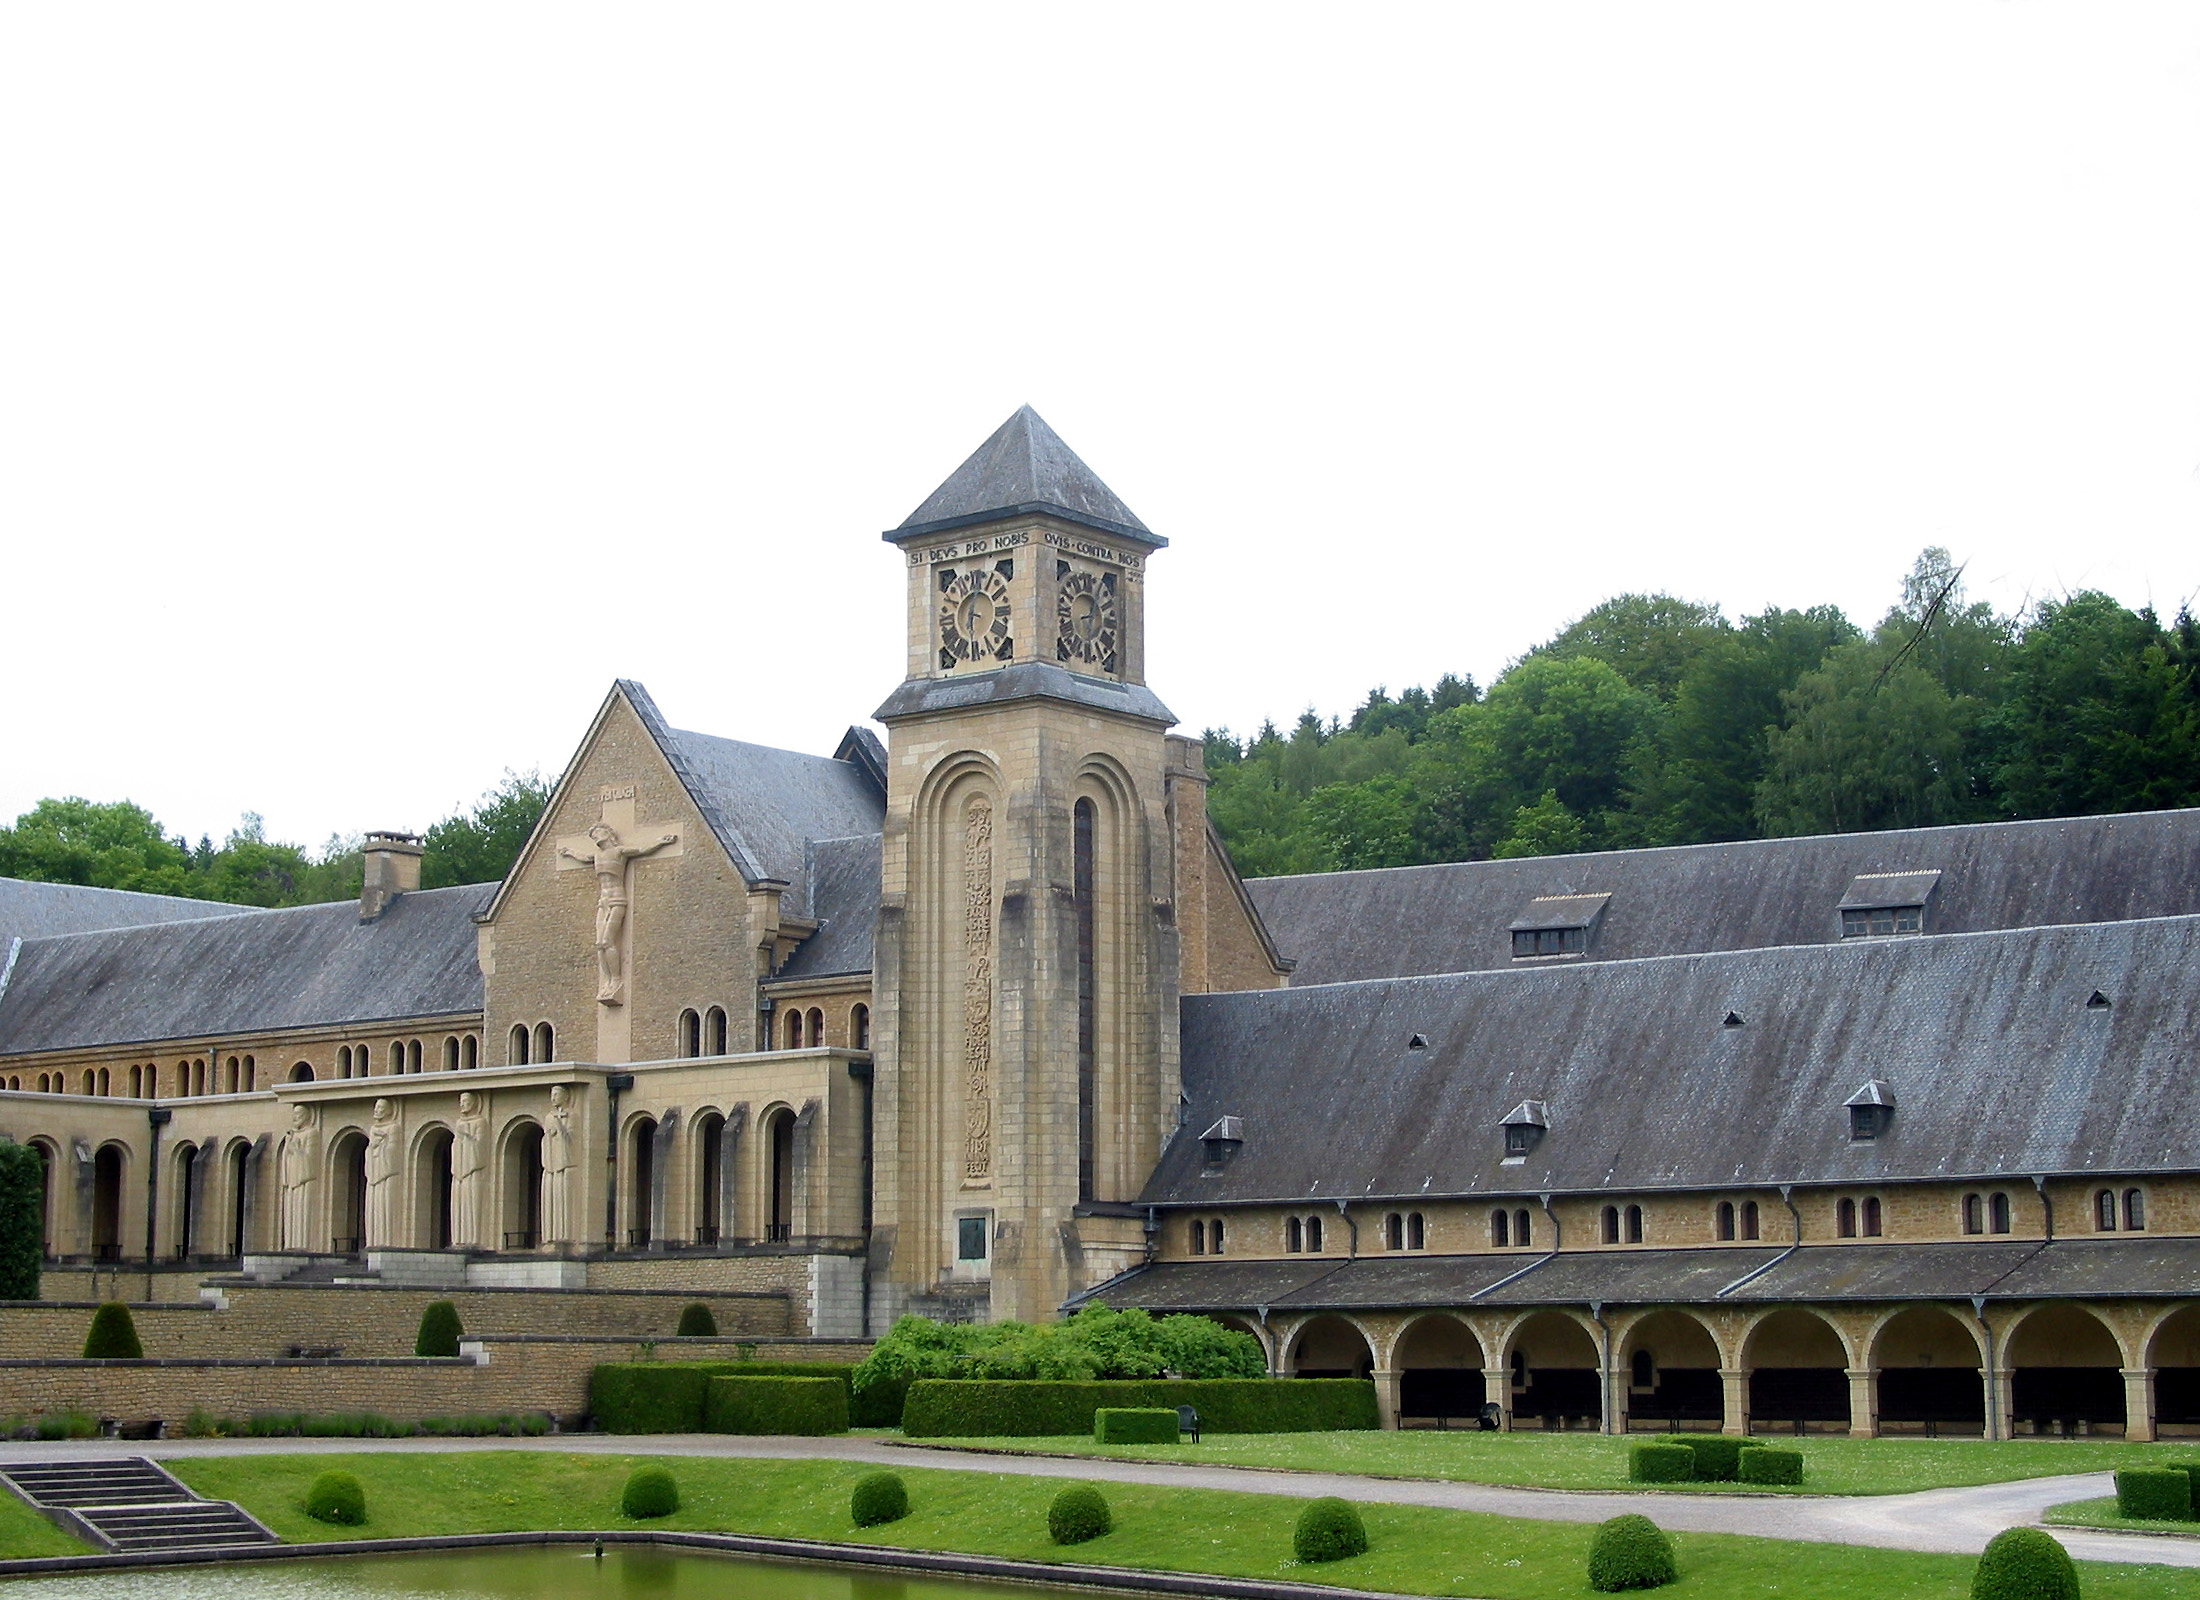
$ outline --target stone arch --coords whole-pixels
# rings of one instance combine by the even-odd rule
[[[168,1161],[169,1198],[164,1208],[168,1214],[169,1252],[176,1261],[186,1261],[192,1256],[202,1220],[201,1210],[205,1177],[202,1147],[188,1140],[179,1140],[173,1145]]]
[[[1147,822],[1134,780],[1118,761],[1102,753],[1085,755],[1070,784],[1069,851],[1078,990],[1075,1101],[1078,1111],[1080,1199],[1106,1202],[1132,1200],[1141,1186],[1152,1153],[1137,1111],[1148,1066],[1138,1046],[1137,1000],[1149,987],[1138,915],[1148,902]]]
[[[412,1219],[411,1236],[414,1247],[429,1250],[447,1250],[453,1247],[453,1197],[454,1185],[452,1129],[442,1121],[425,1124],[412,1138],[407,1169],[410,1178]]]
[[[303,1059],[293,1064],[288,1076],[291,1083],[315,1082],[315,1071],[311,1063]]]
[[[131,1152],[120,1142],[111,1141],[99,1146],[93,1158],[91,1221],[91,1248],[94,1261],[116,1262],[123,1258],[123,1200],[128,1177]]]
[[[994,1109],[997,1093],[993,1062],[1000,932],[998,907],[1010,867],[1002,853],[1008,787],[994,761],[966,748],[943,756],[919,785],[909,833],[910,880],[927,888],[908,912],[911,947],[939,953],[918,991],[904,995],[905,1058],[959,1063],[958,1069],[933,1076],[923,1119],[933,1128],[946,1160],[928,1169],[909,1200],[942,1212],[956,1204],[958,1182],[984,1182],[996,1175]],[[759,1137],[759,1158],[771,1147]]]
[[[1874,1326],[1866,1341],[1865,1365],[1873,1369],[1879,1427],[1928,1433],[1984,1431],[1986,1414],[1984,1396],[1986,1351],[1976,1322],[1943,1305],[1917,1304],[1891,1311]]]
[[[1477,1416],[1486,1399],[1484,1346],[1476,1330],[1456,1315],[1438,1311],[1416,1317],[1402,1326],[1390,1344],[1387,1365],[1398,1374],[1398,1414],[1400,1418],[1466,1419]]]
[[[1500,1355],[1510,1374],[1511,1408],[1518,1423],[1553,1430],[1601,1427],[1604,1412],[1601,1350],[1595,1325],[1567,1308],[1546,1308],[1529,1313],[1507,1330]]]
[[[2154,1369],[2156,1424],[2181,1428],[2200,1425],[2200,1303],[2186,1303],[2156,1317],[2141,1341],[2146,1352],[2145,1365]]]
[[[367,1185],[367,1135],[357,1125],[350,1125],[335,1134],[329,1142],[326,1169],[328,1196],[328,1247],[335,1254],[360,1254],[365,1248]]]
[[[657,1182],[658,1134],[663,1118],[642,1109],[627,1117],[621,1136],[618,1212],[624,1233],[620,1236],[627,1249],[648,1249],[654,1242],[653,1198]]]
[[[2019,1432],[2062,1433],[2089,1432],[2096,1428],[2123,1428],[2127,1421],[2122,1368],[2132,1363],[2115,1329],[2086,1306],[2071,1301],[2049,1301],[2026,1308],[2004,1329],[2002,1365],[2011,1372],[2009,1412]]]
[[[240,1137],[231,1139],[222,1152],[223,1198],[222,1228],[223,1256],[239,1258],[253,1247],[252,1226],[254,1221],[252,1143]]]
[[[1376,1360],[1373,1340],[1357,1320],[1339,1313],[1322,1313],[1309,1318],[1292,1331],[1286,1346],[1285,1365],[1288,1374],[1295,1377],[1368,1378],[1373,1372]]]
[[[52,1139],[44,1135],[37,1135],[27,1141],[28,1146],[37,1156],[41,1164],[42,1256],[50,1260],[57,1254],[56,1235],[56,1175],[61,1161],[60,1148]]]
[[[796,1109],[783,1101],[769,1105],[758,1118],[757,1161],[758,1202],[753,1213],[760,1219],[765,1243],[791,1242],[798,1219],[799,1199],[796,1183]]]
[[[1835,1426],[1844,1432],[1851,1427],[1851,1388],[1847,1374],[1855,1359],[1847,1338],[1836,1325],[1817,1312],[1795,1305],[1772,1309],[1752,1321],[1742,1347],[1743,1365],[1748,1371],[1748,1427],[1790,1425],[1797,1433]]]
[[[1672,1427],[1718,1425],[1724,1420],[1723,1355],[1717,1336],[1703,1321],[1683,1309],[1659,1308],[1634,1319],[1620,1338],[1615,1355],[1616,1383],[1625,1396],[1625,1417]]]
[[[723,1137],[727,1118],[717,1107],[705,1106],[690,1121],[691,1211],[694,1223],[694,1244],[708,1248],[721,1243],[721,1221],[728,1177],[724,1155]]]
[[[503,1250],[533,1250],[543,1243],[543,1126],[535,1117],[522,1115],[507,1121],[497,1137],[498,1203],[496,1237]]]

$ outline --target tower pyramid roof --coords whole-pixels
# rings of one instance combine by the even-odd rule
[[[1025,513],[1041,512],[1156,547],[1167,544],[1147,528],[1028,404],[1008,419],[896,529],[883,536],[892,542]]]

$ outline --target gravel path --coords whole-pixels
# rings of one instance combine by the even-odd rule
[[[1362,1501],[1468,1510],[1529,1519],[1586,1522],[1637,1511],[1670,1529],[1939,1552],[1974,1553],[2002,1528],[2035,1522],[2050,1505],[2112,1494],[2112,1476],[2103,1472],[1878,1497],[1762,1496],[1570,1491],[1151,1462],[993,1454],[905,1445],[864,1437],[623,1436],[570,1435],[533,1439],[417,1439],[374,1441],[327,1439],[0,1442],[0,1462],[138,1454],[168,1460],[220,1455],[418,1452],[543,1449],[563,1452],[817,1459],[1312,1497],[1335,1494]],[[2200,1539],[2050,1529],[2078,1559],[2200,1567]]]

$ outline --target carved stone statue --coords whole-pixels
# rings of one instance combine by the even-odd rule
[[[306,1252],[314,1248],[312,1221],[313,1186],[320,1170],[320,1136],[316,1109],[309,1104],[299,1103],[292,1106],[290,1127],[283,1135],[278,1154],[278,1172],[281,1191],[281,1248]]]
[[[366,1216],[366,1246],[376,1248],[390,1248],[396,1244],[397,1173],[399,1162],[395,1105],[389,1098],[376,1099],[369,1128],[366,1162],[368,1185]]]
[[[544,1241],[563,1244],[572,1240],[571,1191],[575,1160],[571,1122],[570,1090],[561,1084],[550,1089],[550,1109],[546,1119],[543,1146],[543,1178],[542,1215]]]
[[[482,1243],[481,1227],[486,1143],[486,1120],[479,1095],[471,1091],[460,1094],[458,1112],[452,1127],[452,1154],[451,1244],[457,1248],[479,1248]]]
[[[649,845],[625,845],[608,822],[599,822],[586,832],[595,849],[585,853],[561,844],[560,855],[593,867],[599,884],[594,935],[599,967],[598,1002],[609,1005],[623,1004],[624,982],[622,944],[630,900],[630,871],[632,862],[678,842],[678,833],[666,832]]]

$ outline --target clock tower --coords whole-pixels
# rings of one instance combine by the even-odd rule
[[[908,676],[877,714],[889,731],[889,778],[875,977],[873,1331],[906,1309],[953,1317],[1047,1319],[1068,1295],[1135,1265],[1145,1257],[1143,1214],[1132,1204],[1178,1118],[1178,976],[1168,710],[1143,684],[1143,590],[1147,558],[1164,546],[1028,406],[1013,416],[887,539],[903,552],[908,583]]]

